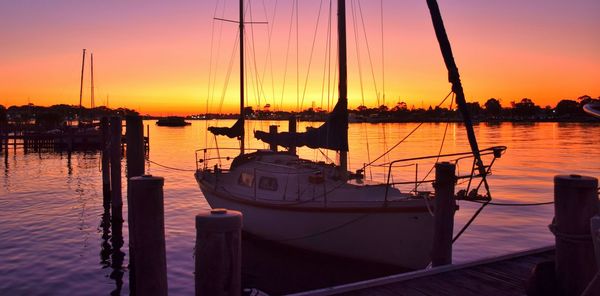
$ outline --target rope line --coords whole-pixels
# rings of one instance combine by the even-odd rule
[[[389,153],[397,147],[402,143],[408,138],[422,126],[425,122],[420,122],[416,127],[397,143],[390,148],[381,155],[374,160],[366,164],[362,167],[363,171],[367,166],[373,165],[372,164],[380,159]],[[448,94],[437,106],[438,107],[442,105],[450,96],[453,92],[452,89]]]
[[[148,159],[146,160],[151,163],[159,166],[165,168],[173,170],[182,171],[191,171],[195,172],[197,170],[193,169],[184,169],[172,167],[164,165],[161,164]]]
[[[507,203],[487,202],[474,200],[464,199],[462,200],[464,201],[483,204],[486,203],[490,205],[501,206],[534,206],[549,205],[554,204],[554,201],[547,202],[531,203]]]

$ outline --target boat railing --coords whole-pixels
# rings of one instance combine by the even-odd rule
[[[197,171],[201,169],[205,170],[215,165],[222,170],[223,165],[223,161],[231,162],[237,155],[221,155],[221,151],[238,151],[241,149],[238,147],[214,147],[212,148],[203,148],[195,150],[195,162]],[[245,150],[251,151],[255,151],[262,150],[259,148],[247,148]],[[212,155],[213,150],[216,154],[216,156],[210,156]]]
[[[423,184],[432,184],[436,178],[428,178],[434,168],[432,166],[423,178],[419,179],[419,161],[431,160],[435,160],[436,163],[442,160],[453,163],[458,166],[460,162],[468,159],[472,159],[470,173],[456,176],[457,180],[467,179],[468,184],[465,193],[470,191],[473,178],[482,178],[474,188],[475,192],[479,189],[483,182],[483,178],[491,173],[491,168],[497,158],[501,157],[507,148],[506,146],[496,146],[479,150],[480,157],[491,156],[492,160],[484,168],[484,174],[477,172],[475,158],[472,152],[464,152],[417,157],[395,160],[374,166],[387,167],[386,188],[384,199],[387,203],[389,191],[389,187],[400,185],[412,185],[411,192],[418,196],[419,192],[419,186]],[[415,166],[414,176],[414,180],[408,181],[394,182],[393,179],[392,169],[403,167],[410,167]]]

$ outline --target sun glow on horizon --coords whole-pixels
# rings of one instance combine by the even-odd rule
[[[237,19],[237,1],[181,1],[176,4],[148,1],[144,6],[116,1],[93,3],[56,0],[51,2],[3,2],[0,6],[0,32],[4,40],[0,58],[0,104],[7,106],[32,103],[37,105],[78,104],[82,47],[94,53],[95,105],[105,105],[108,96],[109,107],[124,107],[155,115],[186,115],[203,113],[207,112],[239,113],[239,80],[236,24],[213,21],[213,16]],[[563,1],[544,1],[544,13],[539,13],[535,4],[514,0],[492,3],[471,0],[451,4],[439,2],[468,101],[484,102],[492,97],[501,99],[504,107],[527,96],[540,106],[555,105],[560,99],[574,99],[582,95],[600,96],[596,73],[600,66],[600,35],[596,34],[600,23],[594,12],[600,10],[600,3],[591,0]],[[451,90],[425,2],[401,3],[383,0],[383,16],[379,3],[351,1],[347,2],[349,109],[362,105],[373,107],[384,103],[390,108],[401,102],[417,107],[435,106]],[[328,1],[301,1],[296,26],[292,0],[276,5],[274,0],[247,1],[247,21],[268,21],[269,25],[257,24],[246,27],[246,89],[248,105],[260,110],[268,103],[273,110],[299,111],[313,106],[332,109],[337,97],[335,3],[330,14]],[[86,107],[90,103],[89,54],[86,63],[83,100]]]

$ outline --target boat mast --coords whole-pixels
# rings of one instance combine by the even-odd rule
[[[455,94],[458,107],[463,117],[471,149],[474,156],[478,171],[483,176],[485,181],[485,168],[481,159],[478,146],[473,127],[472,122],[467,106],[462,86],[458,69],[454,60],[450,43],[445,30],[439,7],[436,0],[427,0],[428,5],[437,39],[448,71],[448,77],[449,81],[452,85],[452,90]],[[487,182],[485,182],[486,187],[487,187]]]
[[[244,0],[239,0],[239,18],[240,54],[240,119],[242,128],[240,137],[241,141],[240,146],[240,154],[244,154],[244,142],[245,136],[244,117],[244,5]]]
[[[345,0],[338,0],[338,35],[339,75],[338,93],[339,93],[338,103],[343,103],[344,111],[346,114],[346,123],[344,128],[348,130],[347,117],[347,64],[346,41],[346,28],[345,5]],[[343,176],[347,175],[347,151],[340,151],[340,170]],[[347,131],[346,136],[347,138]]]
[[[78,121],[80,121],[82,104],[82,97],[83,85],[84,73],[85,57],[86,53],[86,49],[83,49],[82,65],[80,83],[80,89],[79,108],[79,116]]]
[[[95,107],[94,88],[94,81],[93,58],[93,53],[90,54],[91,70],[91,108],[93,108]]]

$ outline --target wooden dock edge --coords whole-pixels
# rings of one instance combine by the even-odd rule
[[[503,255],[485,258],[478,260],[452,265],[447,265],[433,268],[426,270],[421,270],[398,274],[347,284],[325,288],[290,294],[287,296],[321,296],[332,295],[354,291],[389,284],[401,282],[409,280],[438,274],[472,267],[512,259],[550,251],[555,249],[554,244],[542,247]]]

